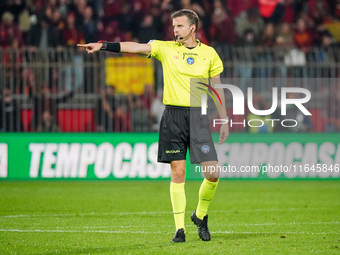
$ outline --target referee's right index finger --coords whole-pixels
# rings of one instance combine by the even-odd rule
[[[87,44],[77,44],[77,46],[83,47],[87,47],[89,45]]]

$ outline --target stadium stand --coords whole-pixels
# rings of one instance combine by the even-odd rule
[[[340,31],[340,6],[329,0],[299,0],[277,1],[253,0],[236,1],[232,0],[221,1],[137,0],[132,1],[84,0],[10,0],[0,2],[0,88],[1,92],[0,127],[1,132],[36,132],[43,119],[43,112],[49,111],[60,132],[102,132],[153,131],[157,121],[150,112],[150,106],[158,91],[162,90],[162,71],[159,63],[141,60],[136,56],[105,53],[90,55],[74,47],[77,43],[104,40],[115,41],[126,40],[145,42],[149,39],[171,40],[173,35],[169,16],[172,11],[182,8],[188,8],[197,12],[202,20],[196,36],[204,43],[214,46],[222,58],[225,70],[221,77],[236,77],[240,80],[241,88],[246,89],[246,79],[257,78],[297,78],[301,79],[318,78],[337,80],[340,76],[340,56],[338,31]],[[312,112],[313,132],[327,132],[328,116],[332,110],[326,103],[331,94],[330,85],[310,84],[303,85],[316,95],[308,105]],[[110,116],[104,121],[115,121],[109,125],[98,125],[98,102],[103,105],[103,115],[107,102],[101,90],[108,86],[114,86],[116,90]],[[262,85],[256,88],[263,98],[269,98],[270,85]],[[136,113],[149,114],[148,121],[141,121]],[[149,101],[145,100],[144,88],[150,88]],[[246,132],[245,128],[236,128],[231,131]],[[114,78],[111,70],[117,71]],[[11,97],[4,95],[9,92]]]

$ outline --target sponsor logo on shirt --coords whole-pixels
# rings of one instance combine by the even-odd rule
[[[198,56],[198,54],[196,53],[187,53],[183,52],[183,60],[184,60],[186,56]]]

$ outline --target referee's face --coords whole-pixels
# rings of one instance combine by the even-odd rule
[[[190,26],[188,18],[185,16],[181,16],[179,17],[173,18],[173,23],[174,35],[178,37],[178,38],[182,37],[185,38],[190,32]],[[178,40],[180,40],[179,38]]]

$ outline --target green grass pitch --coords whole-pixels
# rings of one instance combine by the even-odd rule
[[[340,182],[335,180],[307,181],[231,181],[221,180],[209,210],[209,226],[213,239],[209,242],[202,242],[197,235],[197,229],[190,220],[190,215],[197,205],[198,191],[201,181],[187,181],[186,186],[187,203],[186,220],[187,242],[174,244],[170,243],[175,231],[170,201],[168,181],[70,181],[0,182],[0,254],[179,254],[309,254],[313,253],[326,254],[340,254]]]

